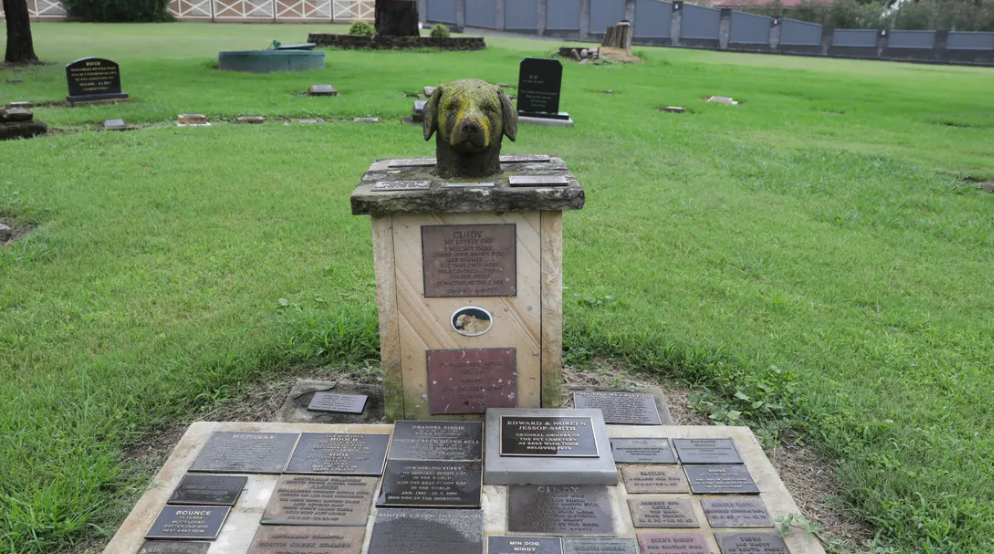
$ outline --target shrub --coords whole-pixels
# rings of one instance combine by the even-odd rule
[[[372,36],[375,34],[375,30],[373,26],[365,21],[356,20],[351,23],[347,34],[354,36]]]
[[[157,22],[172,21],[173,17],[168,13],[168,7],[170,0],[63,0],[63,5],[71,19],[92,22]]]
[[[430,34],[430,38],[450,38],[450,33],[449,28],[442,24],[437,24],[432,27]]]

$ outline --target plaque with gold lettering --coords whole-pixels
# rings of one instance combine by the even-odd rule
[[[476,224],[472,225],[422,225],[422,243],[424,286],[424,297],[480,297],[517,296],[516,257],[516,228],[514,224]]]
[[[500,456],[507,456],[595,457],[599,454],[590,417],[513,416],[501,416],[500,425]]]
[[[260,525],[249,549],[249,554],[357,554],[361,553],[366,527],[283,526]]]
[[[430,414],[452,414],[485,413],[488,408],[512,408],[517,406],[516,348],[494,348],[492,349],[430,350],[426,351],[429,389]]]

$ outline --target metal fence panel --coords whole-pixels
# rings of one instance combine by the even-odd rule
[[[591,4],[590,21],[589,32],[593,34],[604,34],[608,26],[614,26],[625,18],[625,0],[590,0]]]
[[[514,30],[528,30],[532,31],[537,30],[538,26],[537,5],[537,0],[506,0],[505,7],[505,29]]]
[[[580,22],[581,0],[548,0],[546,15],[546,28],[550,30],[565,31],[580,31]]]
[[[467,0],[466,5],[466,25],[476,27],[496,29],[496,0]]]
[[[994,50],[994,33],[990,32],[949,32],[947,40],[947,50],[972,50],[987,51]]]
[[[771,22],[771,18],[767,17],[732,11],[729,41],[730,43],[749,44],[769,44]]]
[[[672,4],[668,2],[662,2],[655,0],[636,0],[635,9],[635,18],[633,34],[633,38],[656,39],[663,39],[670,38],[672,11]]]
[[[427,5],[427,13],[426,18],[428,21],[455,24],[457,23],[457,0],[428,0]]]
[[[684,12],[682,17],[681,38],[694,39],[719,40],[720,10],[688,4],[684,4],[683,7]]]
[[[888,48],[921,49],[930,49],[934,47],[935,35],[935,31],[891,31],[887,43]]]
[[[818,46],[821,44],[822,32],[822,26],[817,24],[789,19],[783,19],[781,25],[781,31],[780,44],[791,46]]]
[[[877,30],[866,30],[862,29],[852,30],[836,29],[834,33],[833,42],[833,46],[848,47],[876,47]]]

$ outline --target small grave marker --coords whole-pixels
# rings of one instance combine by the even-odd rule
[[[680,467],[673,466],[645,467],[635,467],[630,466],[621,468],[626,489],[629,494],[659,494],[690,493],[689,483]]]
[[[629,538],[607,537],[565,537],[563,540],[563,554],[638,554],[636,543],[634,539]]]
[[[682,107],[672,106],[667,106],[661,110],[667,113],[685,113],[686,109]]]
[[[215,540],[230,511],[230,506],[188,506],[166,505],[155,520],[144,538],[152,539]]]
[[[249,551],[253,554],[308,554],[360,554],[365,534],[365,527],[336,527],[259,525]],[[292,550],[288,550],[287,544],[293,544]]]
[[[308,406],[308,410],[345,413],[361,414],[368,400],[368,395],[347,394],[328,392],[318,392],[314,394]]]
[[[243,116],[237,118],[236,121],[237,124],[261,124],[265,121],[264,117],[260,116]]]
[[[563,549],[562,540],[557,537],[533,537],[489,536],[488,541],[487,554],[563,554]]]
[[[690,500],[682,499],[652,498],[630,498],[628,502],[635,528],[699,528],[700,526]]]
[[[7,108],[18,108],[29,109],[33,107],[33,103],[28,101],[15,101],[13,102],[9,102],[4,106]]]
[[[427,180],[390,180],[386,181],[378,181],[372,186],[372,191],[378,192],[409,190],[426,190],[430,188],[431,181]]]
[[[430,410],[432,414],[450,414],[485,413],[488,408],[517,407],[516,348],[495,349],[427,350],[427,364]]]
[[[310,86],[308,92],[309,96],[337,96],[338,93],[334,86],[329,84],[315,84]]]
[[[482,510],[431,509],[400,509],[378,509],[372,533],[368,554],[481,554],[483,546]]]
[[[379,476],[382,472],[390,435],[386,434],[303,433],[284,472],[288,474],[337,475],[354,475]]]
[[[674,439],[673,443],[681,462],[685,464],[742,464],[743,460],[738,453],[732,440],[728,438],[706,439]]]
[[[278,474],[282,472],[297,442],[299,435],[294,433],[214,432],[203,447],[188,471],[194,472]]]
[[[647,393],[637,393],[602,391],[582,392],[576,390],[573,394],[574,398],[574,404],[577,409],[600,409],[603,413],[606,424],[642,425],[660,425],[661,421],[655,402],[654,395]]]
[[[569,186],[569,181],[567,177],[560,175],[550,175],[546,176],[509,176],[509,184],[511,187],[534,186]]]
[[[262,517],[262,524],[294,525],[365,526],[375,491],[377,478],[373,477],[341,476],[299,476],[283,475],[279,480]]]
[[[606,486],[537,486],[511,485],[508,494],[508,531],[514,533],[569,534],[584,535],[613,534],[611,499]]]
[[[434,421],[423,421],[404,420],[396,421],[388,459],[393,460],[409,460],[480,461],[482,454],[482,424],[478,422]]]
[[[168,499],[167,504],[233,506],[247,483],[247,477],[243,476],[213,475],[186,474]]]
[[[137,554],[206,554],[210,544],[206,542],[195,542],[159,540],[151,540],[145,542],[139,550]]]
[[[737,533],[716,533],[715,538],[721,550],[721,554],[789,554],[789,551],[779,534],[771,532],[739,532]]]
[[[177,124],[181,127],[187,127],[210,126],[210,124],[206,116],[202,114],[180,114],[177,119]]]
[[[82,103],[118,101],[129,100],[129,95],[121,90],[121,81],[119,65],[111,60],[90,57],[77,60],[65,66],[68,88],[67,102],[71,105]]]
[[[356,117],[352,122],[363,123],[378,123],[380,118],[375,117]]]
[[[711,527],[718,528],[753,527],[772,527],[773,524],[762,500],[758,498],[740,498],[712,499],[706,498],[701,500],[704,512]]]
[[[642,554],[712,554],[704,535],[699,532],[660,532],[658,533],[638,533],[637,535]]]
[[[590,457],[598,457],[599,453],[594,433],[592,419],[587,417],[506,416],[502,416],[500,423],[500,456]]]
[[[482,466],[481,462],[399,460],[390,460],[387,465],[380,494],[376,505],[380,507],[479,508],[481,504]]]
[[[691,487],[691,491],[695,494],[759,494],[758,488],[744,465],[684,465],[684,469]]]
[[[663,464],[676,464],[676,458],[668,440],[664,438],[613,438],[610,442],[616,463]]]

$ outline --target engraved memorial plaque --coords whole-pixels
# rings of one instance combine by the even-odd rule
[[[627,538],[603,537],[567,537],[563,539],[564,554],[638,554],[636,543],[635,539]]]
[[[225,520],[230,510],[229,506],[188,506],[166,505],[159,514],[146,535],[145,539],[177,539],[210,540],[216,539]]]
[[[535,163],[550,162],[550,156],[538,154],[536,155],[501,155],[499,159],[501,163]]]
[[[700,526],[690,500],[684,499],[649,498],[630,498],[628,502],[635,528],[699,528]]]
[[[502,416],[500,424],[500,456],[599,457],[599,454],[590,417],[508,416]]]
[[[543,176],[511,176],[508,178],[510,187],[545,186],[568,186],[569,184],[567,177],[560,175],[545,175]]]
[[[415,421],[409,420],[395,421],[393,439],[388,458],[392,460],[459,460],[472,461],[481,460],[482,452],[482,423],[477,422]]]
[[[411,190],[425,190],[430,189],[430,180],[387,180],[385,181],[379,181],[374,184],[371,190],[375,192],[388,191]]]
[[[744,465],[687,465],[683,467],[686,472],[693,494],[759,494],[759,490]]]
[[[516,228],[514,224],[477,224],[473,225],[425,225],[421,227],[425,297],[476,297],[517,296],[516,253]]]
[[[686,493],[690,492],[689,484],[681,468],[674,466],[650,467],[634,467],[630,466],[621,468],[626,489],[629,494],[663,494]]]
[[[487,554],[563,554],[562,540],[557,537],[533,537],[489,536],[488,542]]]
[[[485,413],[488,408],[517,408],[516,352],[514,348],[495,349],[431,350],[426,351],[429,389],[430,414],[452,414]]]
[[[171,541],[155,540],[151,540],[145,542],[139,550],[137,554],[205,554],[209,548],[210,543],[206,542]]]
[[[431,167],[436,165],[436,158],[432,157],[426,157],[424,158],[400,159],[391,160],[388,164],[388,167],[392,168],[401,167]]]
[[[612,438],[610,441],[613,455],[616,463],[666,464],[676,464],[676,458],[668,440],[664,438]]]
[[[654,395],[646,393],[635,393],[604,391],[587,392],[575,391],[573,395],[576,409],[601,409],[606,424],[647,425],[660,425],[661,421],[656,407]]]
[[[495,182],[446,182],[442,185],[444,189],[445,188],[467,188],[490,187],[495,187]]]
[[[166,503],[171,504],[214,505],[223,506],[233,506],[247,483],[247,477],[241,476],[201,475],[187,474],[183,478]]]
[[[260,525],[257,530],[247,554],[361,554],[366,527],[284,526]]]
[[[292,525],[365,526],[374,494],[377,481],[375,477],[341,476],[297,476],[283,475],[279,480],[262,517],[262,524]]]
[[[119,65],[111,60],[100,58],[84,58],[66,65],[66,74],[68,85],[69,98],[122,93]]]
[[[545,485],[539,486],[511,485],[509,489],[508,531],[514,533],[564,534],[572,535],[613,534],[611,498],[606,486],[557,486]]]
[[[435,509],[382,509],[377,512],[375,524],[372,533],[368,554],[482,554],[483,548],[482,510]]]
[[[738,533],[716,533],[715,537],[722,554],[790,554],[780,534],[773,532],[740,532]]]
[[[377,501],[377,507],[421,507],[444,508],[479,508],[481,501],[482,473],[482,463],[477,461],[432,461],[392,460],[387,464],[380,496]]]
[[[195,472],[281,474],[293,450],[299,434],[281,433],[236,432],[214,432],[203,447],[188,471]]]
[[[361,414],[368,399],[367,395],[348,394],[328,392],[317,392],[314,395],[307,409],[313,411],[322,411],[329,412]]]
[[[390,435],[384,434],[346,434],[324,433],[303,433],[285,471],[289,474],[321,474],[358,475],[379,476],[382,472]]]
[[[713,554],[704,535],[698,532],[659,532],[657,533],[638,533],[637,535],[642,554]]]
[[[740,464],[744,463],[737,450],[731,438],[721,438],[715,439],[703,438],[701,439],[673,439],[674,446],[681,462],[685,464]]]
[[[773,527],[773,524],[762,500],[758,498],[734,498],[712,499],[706,498],[701,501],[706,516],[710,526],[716,528],[763,527]]]
[[[558,114],[559,110],[563,68],[561,63],[556,59],[526,58],[520,63],[517,107],[520,115],[541,114]]]

